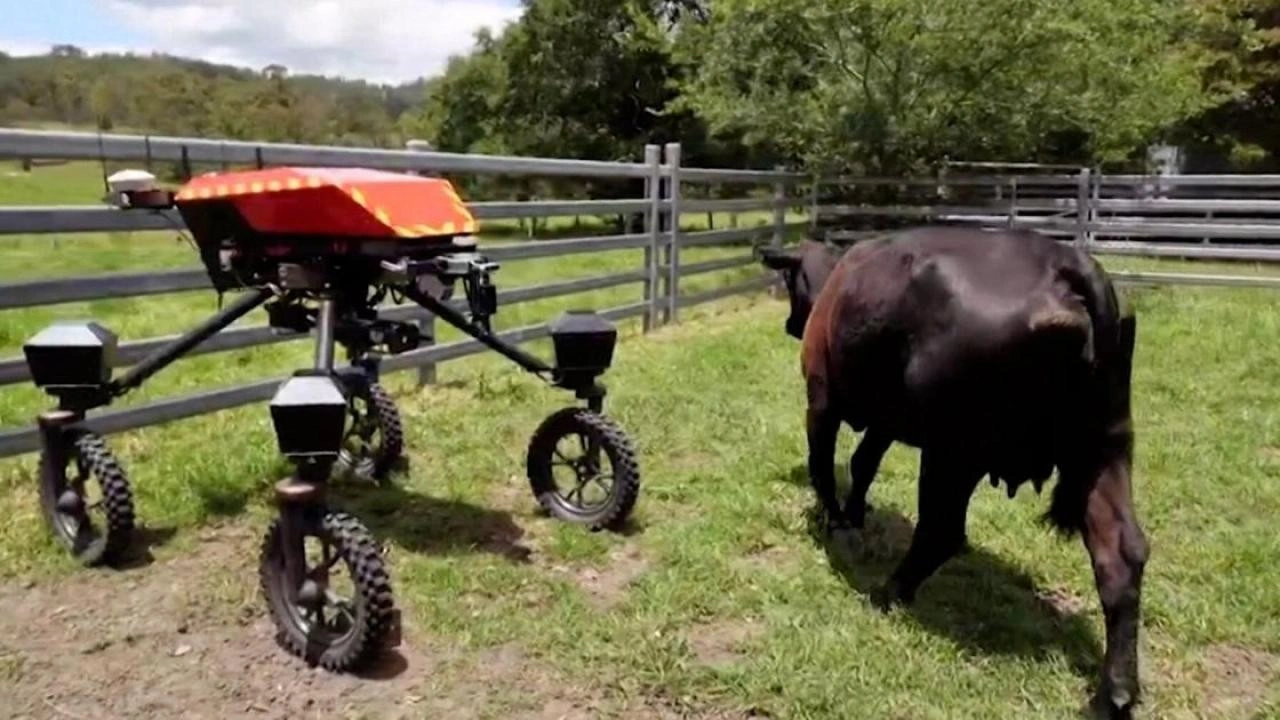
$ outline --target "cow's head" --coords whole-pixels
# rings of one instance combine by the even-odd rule
[[[795,248],[785,250],[772,248],[761,248],[760,253],[764,267],[782,272],[789,296],[791,311],[785,325],[786,332],[799,340],[803,337],[805,325],[818,295],[842,254],[842,249],[830,246],[824,243],[806,240]]]

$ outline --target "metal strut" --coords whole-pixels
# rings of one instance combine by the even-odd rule
[[[220,311],[195,328],[182,335],[170,343],[160,348],[134,365],[118,379],[110,383],[111,394],[118,396],[138,387],[147,379],[172,363],[200,344],[265,302],[275,294],[270,288],[258,288]]]
[[[335,330],[337,315],[337,307],[333,298],[326,296],[321,300],[316,322],[317,336],[314,357],[314,369],[328,371],[333,369],[335,349]]]
[[[515,362],[527,371],[537,374],[553,373],[554,369],[540,358],[498,338],[487,328],[479,327],[460,312],[449,305],[418,289],[414,284],[410,283],[403,288],[405,296],[425,309],[466,333],[478,341]]]

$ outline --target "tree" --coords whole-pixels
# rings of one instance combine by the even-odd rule
[[[103,130],[109,130],[113,128],[117,117],[122,117],[125,113],[116,82],[111,77],[101,76],[94,81],[89,94],[89,106],[94,117],[96,128]]]
[[[90,56],[74,46],[57,46],[47,55],[0,60],[0,108],[6,122],[52,121],[75,127],[126,127],[131,131],[189,134],[240,139],[280,139],[384,146],[397,144],[397,122],[409,106],[407,93],[421,90],[421,84],[410,84],[400,88],[332,78],[292,74],[282,65],[272,64],[257,70],[159,54],[141,55],[102,54]]]
[[[1172,135],[1172,139],[1187,147],[1191,166],[1202,171],[1229,171],[1246,168],[1274,171],[1280,167],[1280,87],[1280,7],[1269,0],[1207,0],[1197,6],[1197,21],[1190,43],[1202,53],[1206,67],[1205,83],[1223,99],[1221,103],[1187,120]]]
[[[413,126],[416,135],[427,139],[439,150],[454,152],[501,152],[507,150],[504,133],[511,130],[511,123],[504,123],[501,115],[508,86],[508,80],[500,43],[488,30],[483,28],[476,33],[474,47],[470,55],[450,57],[443,74],[427,82],[423,107]]]
[[[1212,95],[1200,85],[1201,58],[1177,42],[1191,22],[1184,0],[1073,0],[1069,2],[994,0],[983,3],[939,3],[928,0],[722,0],[714,4],[708,22],[687,27],[679,39],[680,57],[702,70],[686,80],[680,106],[696,111],[718,133],[740,133],[749,145],[771,143],[813,167],[888,175],[920,170],[950,154],[968,159],[1031,158],[1068,134],[1084,138],[1073,160],[1121,158],[1162,128],[1213,103]]]

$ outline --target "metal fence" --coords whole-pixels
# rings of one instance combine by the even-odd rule
[[[1280,175],[1106,175],[1087,168],[1026,163],[958,163],[953,165],[981,170],[1013,169],[1016,173],[955,175],[945,171],[936,177],[894,178],[848,177],[821,180],[815,187],[811,216],[816,225],[826,220],[835,228],[826,234],[833,239],[857,239],[879,222],[900,220],[1032,229],[1083,245],[1094,255],[1258,263],[1280,263]],[[1280,276],[1113,270],[1113,274],[1121,283],[1267,287],[1280,288]],[[913,201],[890,204],[858,200],[866,188],[894,188]],[[854,199],[820,204],[815,200],[825,188],[829,195]]]
[[[493,260],[512,261],[629,249],[639,250],[635,270],[506,290],[498,295],[503,306],[640,283],[644,292],[634,302],[600,311],[610,319],[642,318],[645,331],[678,320],[681,309],[769,286],[776,279],[768,272],[740,283],[698,293],[681,292],[681,280],[694,275],[748,266],[756,261],[751,254],[683,264],[680,251],[691,247],[728,246],[765,240],[780,246],[786,234],[807,224],[786,222],[787,209],[806,209],[804,185],[812,179],[795,173],[681,167],[679,143],[645,146],[643,162],[610,162],[220,141],[202,139],[0,129],[0,158],[178,164],[187,168],[201,164],[261,167],[291,165],[370,168],[431,174],[482,174],[643,180],[643,195],[626,199],[471,203],[479,220],[541,218],[590,214],[643,214],[644,232],[482,246]],[[211,288],[207,274],[193,265],[192,269],[60,278],[0,283],[0,312],[61,303],[153,295]],[[102,205],[69,207],[0,207],[0,253],[6,237],[16,235],[171,230],[184,226],[176,212],[121,211]],[[88,424],[101,433],[116,433],[268,400],[282,378],[268,379],[91,415]],[[483,345],[471,339],[429,346],[388,358],[382,365],[387,373],[418,368],[420,381],[432,382],[436,364],[484,351]],[[225,330],[196,348],[191,356],[305,339],[305,334],[281,333],[263,325]],[[744,212],[771,211],[771,223],[755,227],[687,232],[676,221],[682,213]],[[727,200],[682,200],[682,189],[696,183],[764,185],[770,190],[765,197]],[[33,451],[39,447],[34,427],[0,428],[0,458]],[[117,366],[131,365],[171,339],[163,337],[121,343]],[[0,358],[0,389],[30,380],[26,364],[20,357]],[[381,308],[382,317],[420,320],[431,337],[435,320],[415,305]],[[538,324],[500,332],[507,341],[526,342],[548,336],[547,325]]]

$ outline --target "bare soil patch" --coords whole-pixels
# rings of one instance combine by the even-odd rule
[[[749,574],[760,572],[773,573],[787,571],[793,568],[796,562],[795,550],[787,546],[763,542],[745,554],[732,560],[732,564],[740,571]]]
[[[522,478],[512,478],[510,482],[495,489],[490,495],[494,506],[511,511],[513,520],[523,531],[521,542],[528,552],[524,559],[561,576],[567,576],[585,593],[592,604],[599,609],[607,610],[625,599],[629,586],[649,568],[649,562],[635,543],[629,542],[613,550],[601,566],[587,565],[569,565],[557,562],[544,551],[550,541],[548,523],[530,521],[542,511],[528,509],[534,503]]]
[[[145,568],[123,572],[86,570],[61,580],[31,585],[0,584],[0,601],[8,610],[0,616],[0,635],[10,671],[0,676],[5,702],[0,714],[14,718],[224,718],[401,717],[403,700],[431,662],[413,652],[413,637],[378,670],[385,679],[367,679],[316,671],[280,650],[273,640],[273,629],[256,597],[256,533],[246,529],[225,529],[203,535],[195,550]]]
[[[256,588],[257,531],[242,526],[203,532],[195,548],[146,567],[122,572],[85,570],[55,581],[0,583],[0,689],[0,718],[106,720],[157,717],[196,720],[226,718],[396,718],[447,717],[458,720],[504,717],[538,720],[616,717],[646,719],[730,717],[718,711],[676,712],[655,698],[613,698],[606,688],[563,676],[515,646],[468,652],[406,626],[403,644],[372,671],[359,676],[315,670],[278,648]],[[622,553],[608,568],[580,580],[601,601],[618,598],[645,563],[632,551]]]
[[[1265,446],[1259,449],[1259,456],[1265,461],[1271,464],[1280,464],[1280,448],[1272,446]]]
[[[1229,645],[1213,645],[1204,654],[1201,664],[1204,674],[1204,689],[1202,707],[1203,716],[1213,718],[1252,718],[1265,700],[1271,684],[1280,678],[1280,656],[1261,650]]]
[[[1085,599],[1066,589],[1057,586],[1037,589],[1035,593],[1036,597],[1061,617],[1067,617],[1076,615],[1088,609],[1090,603]]]
[[[627,544],[611,552],[603,567],[585,566],[571,568],[559,565],[551,567],[553,572],[569,575],[585,594],[592,605],[601,610],[608,610],[625,600],[632,584],[636,580],[649,568],[649,562],[635,545]]]
[[[764,628],[761,622],[749,618],[745,619],[721,619],[692,626],[686,634],[686,640],[697,661],[702,664],[714,667],[729,665],[741,658],[744,646],[763,633]]]

